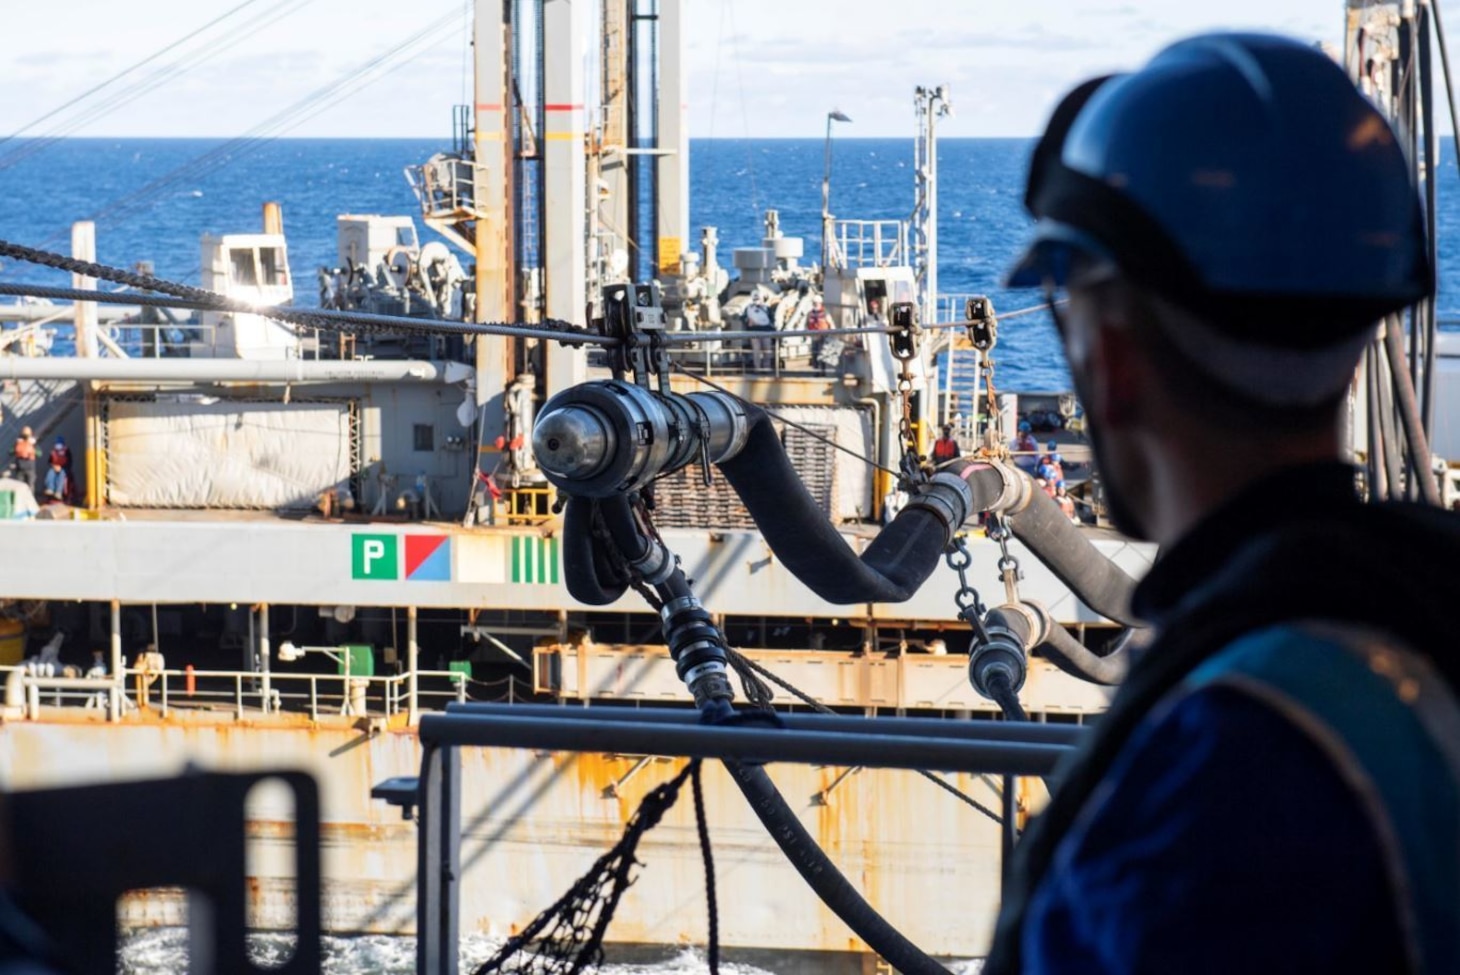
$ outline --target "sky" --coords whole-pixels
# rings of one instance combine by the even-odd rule
[[[1032,136],[1062,92],[1087,76],[1135,67],[1166,43],[1183,35],[1217,27],[1278,30],[1312,42],[1338,43],[1342,32],[1343,0],[1148,0],[685,0],[690,124],[692,137],[819,137],[829,109],[839,108],[855,120],[837,134],[842,137],[903,137],[912,131],[912,88],[948,83],[955,114],[940,124],[942,137]],[[193,31],[198,35],[129,76],[150,90],[124,103],[103,101],[110,88],[25,130],[25,134],[131,137],[235,136],[249,132],[349,74],[352,69],[406,42],[405,53],[378,66],[374,84],[346,87],[278,122],[293,136],[442,138],[450,133],[451,105],[467,100],[466,0],[0,0],[1,139]]]

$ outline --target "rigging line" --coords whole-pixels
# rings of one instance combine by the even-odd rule
[[[164,55],[244,9],[262,0],[245,0],[243,2],[159,50],[42,115],[6,136],[0,139],[0,146],[13,140],[25,132],[42,123],[149,63]]]
[[[260,12],[251,28],[229,34],[216,43],[185,54],[177,61],[162,67],[116,92],[110,93],[97,103],[89,106],[51,131],[27,142],[0,157],[0,170],[8,169],[44,151],[76,131],[185,74],[203,62],[212,60],[301,9],[314,0],[279,0],[275,5]],[[295,9],[285,10],[292,3]]]
[[[720,73],[720,60],[724,42],[724,31],[726,19],[726,10],[730,0],[721,0],[720,7],[720,14],[717,31],[714,70],[712,77],[712,87],[708,138],[714,138],[715,121],[717,108],[718,85]]]
[[[225,165],[263,145],[409,63],[420,51],[370,76],[392,59],[404,55],[412,48],[432,40],[431,36],[450,24],[460,13],[454,11],[396,46],[368,61],[259,124],[248,132],[179,167],[108,206],[92,219],[97,220],[113,217],[149,203],[163,191],[190,177],[213,168],[215,161]]]
[[[788,418],[761,403],[758,407],[775,419],[799,430],[803,433],[876,469],[894,476],[900,476],[899,472],[870,459],[818,433],[804,425]],[[696,381],[728,395],[735,396],[734,392],[715,382],[676,363],[671,363],[671,368]]]
[[[783,339],[806,337],[826,337],[848,335],[875,334],[891,334],[896,330],[879,326],[816,330],[784,330],[774,331],[740,330],[671,333],[661,336],[661,341],[674,344],[707,341],[716,341],[732,338],[758,338],[779,341]]]
[[[231,312],[238,314],[253,314],[306,327],[339,332],[411,332],[452,335],[493,335],[539,339],[573,345],[611,346],[618,344],[615,338],[564,329],[560,330],[507,323],[475,323],[346,312],[326,309],[279,306],[262,306],[231,300],[211,292],[189,289],[197,296],[187,297],[159,294],[126,294],[20,284],[0,283],[0,296],[20,296],[99,303]],[[166,286],[168,282],[154,280],[136,286],[151,291]],[[0,240],[0,253],[7,243]]]
[[[371,78],[365,78],[354,90],[347,87],[424,40],[462,15],[459,11],[453,11],[405,40],[400,44],[380,54],[256,126],[244,135],[228,141],[111,203],[88,218],[95,222],[128,216],[129,212],[150,206],[161,193],[187,178],[206,172],[210,175],[239,157],[273,140],[278,134],[298,125],[409,63],[420,51]],[[69,231],[62,230],[43,241],[43,246],[62,240]]]
[[[1049,311],[1053,307],[1062,307],[1068,303],[1069,298],[1059,298],[1051,302],[1044,302],[1005,313],[997,313],[995,317],[1001,322],[1011,319]],[[927,330],[967,328],[969,321],[954,321],[923,324],[918,327]]]
[[[1457,109],[1447,43],[1443,26],[1440,0],[1433,0],[1429,5],[1434,17],[1436,34],[1445,84],[1445,89],[1449,112],[1452,124],[1452,137],[1455,153],[1456,165],[1460,168],[1460,114]],[[1435,228],[1431,228],[1432,234]]]
[[[462,14],[464,22],[462,38],[461,87],[461,102],[463,106],[474,105],[470,92],[473,76],[471,69],[471,51],[474,28],[474,22],[472,15],[474,0],[462,0]]]
[[[732,45],[738,84],[744,136],[747,141],[746,151],[748,172],[750,184],[750,202],[753,213],[759,218],[760,214],[759,209],[753,150],[749,143],[751,137],[748,116],[738,39],[733,6],[734,0],[725,0],[728,11]]]

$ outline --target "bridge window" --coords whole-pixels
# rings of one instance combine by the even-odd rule
[[[250,248],[236,248],[229,251],[232,283],[236,285],[257,286],[259,282],[254,250]]]
[[[283,248],[260,248],[259,255],[263,284],[268,285],[288,285],[288,273]]]

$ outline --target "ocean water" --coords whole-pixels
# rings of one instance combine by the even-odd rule
[[[361,936],[347,938],[325,937],[323,975],[414,975],[415,939],[407,937]],[[174,975],[185,967],[187,938],[184,928],[140,930],[127,939],[119,957],[118,975]],[[662,961],[643,964],[607,964],[597,971],[602,975],[708,975],[708,966],[702,950],[668,948]],[[266,970],[286,962],[292,953],[292,940],[280,935],[258,933],[249,937],[249,951],[253,962]],[[462,938],[459,970],[468,974],[500,948],[502,941],[479,935],[467,935]],[[773,975],[769,971],[751,965],[723,962],[718,966],[722,975]],[[951,975],[978,975],[983,961],[975,959],[953,963]]]
[[[122,267],[150,259],[161,276],[198,283],[199,235],[257,230],[263,201],[281,202],[300,303],[315,303],[314,268],[336,260],[335,216],[340,213],[416,214],[416,205],[401,170],[447,147],[445,140],[278,140],[231,159],[216,156],[217,140],[71,139],[11,164],[0,150],[0,238],[69,252],[69,225],[77,219],[96,218],[99,260]],[[1037,293],[1004,291],[998,284],[1030,223],[1020,204],[1029,140],[943,139],[939,146],[939,268],[941,293],[988,293],[1002,313],[1037,303]],[[729,265],[731,248],[758,244],[765,208],[778,208],[783,232],[805,238],[807,261],[818,260],[822,140],[695,140],[691,147],[691,241],[697,247],[702,226],[718,226],[722,263]],[[914,203],[911,139],[836,139],[833,144],[832,211],[841,218],[908,218]],[[1066,387],[1068,382],[1049,319],[1040,313],[1012,320],[1000,331],[999,384],[1009,389]],[[1445,142],[1441,154],[1439,226],[1442,318],[1460,318],[1460,196],[1452,147]],[[0,280],[67,284],[60,273],[13,262],[0,267]],[[159,179],[161,188],[140,192]],[[435,236],[421,226],[423,240]]]
[[[346,938],[325,937],[322,975],[412,975],[415,971],[415,938],[372,935]],[[119,957],[118,975],[174,975],[185,968],[187,937],[182,927],[138,931],[126,940]],[[600,975],[700,975],[709,969],[701,951],[669,948],[663,961],[649,964],[608,964],[599,969]],[[273,934],[256,934],[249,937],[249,953],[254,963],[266,970],[284,963],[292,956],[292,939]],[[501,947],[502,941],[476,934],[462,937],[460,971],[470,973]],[[723,963],[718,967],[722,975],[772,975],[764,969],[742,964]],[[954,975],[976,975],[980,964],[975,961]]]

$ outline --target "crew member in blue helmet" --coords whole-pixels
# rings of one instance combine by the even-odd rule
[[[1136,591],[1133,608],[1156,633],[1019,846],[986,973],[1460,972],[1460,652],[1452,609],[1460,589],[1460,517],[1415,503],[1363,503],[1344,457],[1342,418],[1358,362],[1380,319],[1432,293],[1433,274],[1411,170],[1390,126],[1329,58],[1309,46],[1272,36],[1209,34],[1169,46],[1138,72],[1084,83],[1058,107],[1032,158],[1025,204],[1039,222],[1010,282],[1069,297],[1057,320],[1113,518],[1127,534],[1159,543],[1161,556]]]

